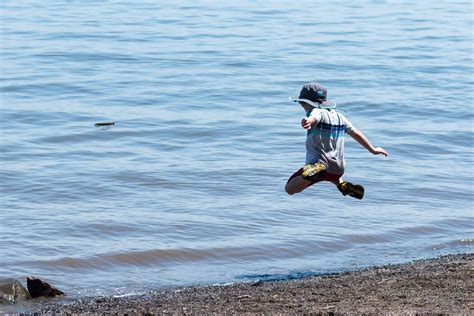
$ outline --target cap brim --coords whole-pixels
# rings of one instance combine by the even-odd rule
[[[302,99],[295,97],[289,97],[289,100],[295,102],[304,102],[309,104],[315,107],[320,108],[326,108],[331,109],[335,108],[337,104],[335,102],[328,100],[322,102],[321,104],[307,99]]]

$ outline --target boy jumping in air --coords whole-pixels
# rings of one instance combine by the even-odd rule
[[[307,130],[306,149],[306,165],[294,173],[289,179],[285,187],[286,192],[291,195],[302,191],[313,184],[323,181],[329,181],[336,185],[339,190],[344,196],[347,195],[360,199],[364,197],[364,190],[363,186],[343,181],[342,176],[344,172],[344,133],[348,134],[370,152],[375,155],[383,154],[387,157],[389,153],[380,147],[374,147],[364,135],[351,124],[345,116],[335,111],[336,104],[334,102],[327,100],[327,90],[323,85],[315,83],[309,83],[304,85],[298,98],[290,99],[295,102],[300,102],[306,113],[306,117],[302,119],[301,126]]]

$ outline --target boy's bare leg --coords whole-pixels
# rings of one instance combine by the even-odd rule
[[[301,192],[309,186],[310,186],[312,182],[308,180],[306,180],[301,176],[296,176],[287,183],[285,187],[286,192],[290,195]]]

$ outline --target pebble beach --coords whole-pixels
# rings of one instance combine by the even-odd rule
[[[52,300],[34,313],[38,314],[126,314],[130,315],[153,314],[171,314],[175,315],[196,314],[295,314],[307,313],[364,314],[370,313],[419,314],[431,313],[442,314],[461,314],[466,315],[474,313],[473,280],[474,254],[449,255],[433,259],[420,260],[402,264],[378,266],[360,270],[322,276],[314,276],[297,280],[269,282],[237,283],[226,285],[194,286],[147,293],[142,295],[123,297],[93,297],[66,303],[61,300]]]
[[[472,0],[394,1],[367,0],[353,1],[154,1],[73,1],[59,0],[25,1],[3,0],[1,5],[0,152],[0,314],[194,314],[421,313],[472,314],[472,257],[474,242],[472,123],[474,119],[473,103]],[[284,191],[288,178],[305,164],[307,131],[300,126],[306,113],[300,105],[291,101],[306,82],[317,82],[328,88],[328,97],[342,114],[374,144],[389,151],[389,157],[374,156],[346,134],[344,180],[366,188],[362,201],[341,194],[333,184],[323,182],[291,196]],[[2,305],[2,283],[28,287],[28,277],[38,278],[66,293],[62,297],[20,300],[9,294],[5,300],[16,304]]]

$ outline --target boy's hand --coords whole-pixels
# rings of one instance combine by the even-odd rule
[[[378,147],[374,148],[374,149],[372,153],[375,155],[383,154],[386,158],[388,156],[388,152],[381,147]]]
[[[310,116],[310,117],[303,118],[301,122],[301,126],[305,129],[310,129],[313,124],[315,124],[316,120],[314,117]]]

